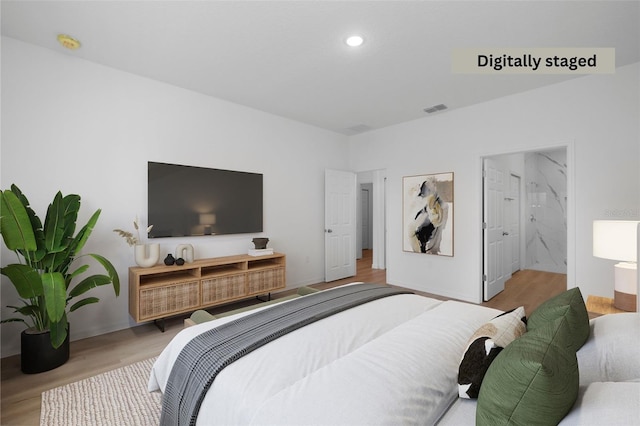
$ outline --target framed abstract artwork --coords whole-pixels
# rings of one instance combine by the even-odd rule
[[[453,256],[453,231],[454,175],[452,171],[447,173],[429,174],[403,177],[403,251],[448,256]]]

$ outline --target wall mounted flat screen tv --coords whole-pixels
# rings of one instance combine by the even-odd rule
[[[149,234],[149,238],[254,233],[263,232],[263,174],[153,162],[148,162],[148,223],[154,226]]]

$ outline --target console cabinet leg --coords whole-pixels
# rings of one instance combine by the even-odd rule
[[[266,302],[271,300],[271,293],[268,293],[266,299],[259,297],[261,296],[256,296],[256,299],[262,302]]]
[[[159,328],[161,332],[165,332],[165,318],[160,318],[162,319],[157,320],[159,319],[154,320],[154,324],[155,324],[157,328]]]

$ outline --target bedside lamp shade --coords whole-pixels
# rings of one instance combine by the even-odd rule
[[[593,222],[593,256],[602,258],[628,262],[636,262],[637,256],[636,232],[639,221],[619,221],[597,220]]]
[[[637,275],[637,267],[638,243],[637,238],[639,221],[598,220],[593,222],[593,256],[602,258],[621,261],[615,267],[614,306],[625,311],[636,311],[636,304],[638,286]]]

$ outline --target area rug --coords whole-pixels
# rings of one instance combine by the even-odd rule
[[[156,392],[152,393],[147,391],[148,377],[155,358],[151,358],[79,381],[43,392],[42,399],[40,426],[110,426],[119,425],[154,426],[159,424],[161,406],[160,393]]]

